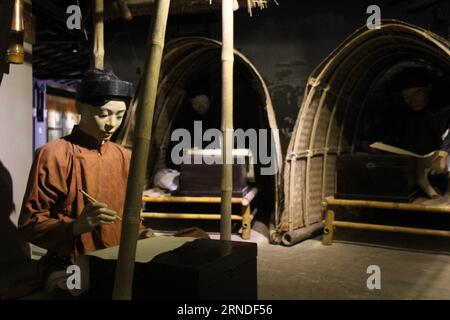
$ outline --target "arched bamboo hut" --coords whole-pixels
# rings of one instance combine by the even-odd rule
[[[220,81],[221,63],[221,43],[211,39],[200,37],[186,37],[169,41],[165,47],[162,64],[153,124],[153,132],[149,157],[146,186],[150,188],[152,179],[156,171],[166,166],[166,154],[175,120],[182,112],[183,102],[186,97],[188,88],[195,82],[210,81],[210,84],[217,85],[220,92],[220,83],[214,83]],[[235,100],[234,98],[235,129],[241,128],[245,130],[249,128],[273,130],[271,135],[276,149],[271,152],[280,167],[282,163],[282,158],[276,120],[268,89],[261,76],[253,65],[242,53],[235,51]],[[258,216],[262,215],[267,218],[272,215],[278,210],[280,187],[281,167],[276,175],[263,176],[258,174],[258,165],[255,166],[256,183],[259,190],[258,202],[259,208]],[[124,146],[131,148],[134,129],[134,119],[137,103],[133,101],[117,140]],[[245,102],[240,101],[244,98]]]
[[[423,63],[440,70],[446,74],[450,74],[450,44],[444,39],[424,29],[400,21],[385,20],[380,29],[371,30],[366,27],[359,29],[346,40],[314,70],[309,79],[291,142],[286,155],[284,175],[284,206],[278,218],[277,233],[271,240],[291,245],[306,238],[315,230],[320,230],[322,218],[321,200],[325,197],[333,195],[335,191],[335,175],[337,154],[354,153],[361,135],[362,114],[369,104],[370,94],[379,79],[397,65],[404,63]]]

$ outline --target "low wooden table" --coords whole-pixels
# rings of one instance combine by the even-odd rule
[[[194,241],[186,243],[177,249],[160,254],[147,263],[136,262],[133,279],[133,299],[138,300],[208,300],[257,300],[257,245],[253,243],[230,241],[198,239]],[[111,299],[117,261],[113,259],[103,259],[87,255],[89,266],[86,270],[89,274],[89,291],[85,293],[84,298],[100,300]]]
[[[445,237],[450,237],[450,231],[430,229],[370,224],[342,221],[335,220],[335,208],[340,207],[375,208],[380,209],[410,211],[428,212],[445,213],[450,213],[450,197],[443,197],[436,199],[417,198],[413,203],[406,203],[375,201],[358,200],[336,199],[333,197],[328,197],[323,200],[322,205],[326,212],[326,217],[324,223],[323,245],[332,245],[333,241],[334,231],[337,228],[343,228],[392,232],[420,235],[427,235]]]
[[[251,210],[251,204],[258,191],[257,188],[252,188],[243,198],[232,197],[232,204],[241,204],[241,215],[232,215],[231,219],[235,221],[242,221],[242,238],[246,240],[250,239],[251,233],[251,223],[258,209]],[[159,196],[155,197],[143,196],[143,202],[148,203],[175,203],[198,204],[221,204],[221,197],[200,197],[178,196]],[[221,215],[216,213],[181,213],[141,212],[141,218],[177,219],[217,220],[221,220]]]

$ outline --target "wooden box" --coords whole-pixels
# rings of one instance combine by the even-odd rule
[[[188,243],[176,249],[159,255],[147,263],[136,263],[135,268],[133,290],[133,299],[178,299],[182,300],[207,299],[233,300],[238,299],[253,300],[257,299],[257,245],[253,243],[199,239]],[[116,261],[90,257],[90,286],[88,299],[111,299],[114,280]]]
[[[179,187],[177,191],[174,195],[187,196],[220,196],[221,192],[222,164],[206,164],[208,163],[195,164],[193,160],[190,164],[182,164],[180,168]],[[233,165],[233,197],[243,197],[248,190],[247,172],[245,164],[238,164],[236,160]]]
[[[342,155],[337,157],[336,198],[389,201],[406,202],[412,202],[417,196],[419,190],[416,181],[416,161],[413,157],[379,154],[355,154],[353,155]]]

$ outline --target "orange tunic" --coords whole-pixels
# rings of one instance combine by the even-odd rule
[[[120,241],[121,222],[118,218],[113,225],[102,224],[93,231],[77,237],[73,237],[73,222],[82,212],[89,200],[78,190],[83,189],[98,201],[105,203],[122,217],[131,155],[130,151],[112,142],[106,142],[101,145],[97,140],[85,133],[75,126],[71,134],[63,138],[48,143],[36,151],[36,155],[31,170],[19,220],[19,229],[27,241],[49,250],[49,252],[68,257],[72,257],[107,247],[118,245]]]

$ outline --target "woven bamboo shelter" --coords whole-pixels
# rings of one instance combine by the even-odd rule
[[[165,46],[158,89],[158,94],[153,123],[153,132],[148,164],[146,187],[150,187],[152,179],[156,171],[166,167],[166,154],[175,120],[182,112],[183,102],[187,95],[186,88],[196,81],[202,81],[208,78],[216,80],[220,78],[221,66],[221,43],[211,39],[200,37],[186,37],[170,41]],[[236,117],[244,120],[245,126],[236,123],[234,128],[253,129],[278,129],[272,104],[267,86],[255,66],[241,53],[235,50],[235,84],[237,84],[234,112]],[[255,169],[256,183],[259,190],[259,215],[269,216],[278,210],[280,187],[281,169],[275,176],[260,176],[257,164]],[[133,101],[117,141],[126,147],[131,148],[133,141],[134,125],[137,102]],[[273,152],[278,164],[282,165],[282,158],[278,132],[274,131],[272,136],[275,146]],[[238,103],[243,93],[248,101],[252,103]],[[242,87],[244,92],[240,93]]]
[[[347,39],[314,70],[309,79],[291,142],[286,155],[283,186],[285,198],[283,209],[276,218],[277,227],[271,241],[291,245],[306,238],[321,228],[322,214],[321,202],[324,197],[334,195],[335,189],[336,155],[355,152],[355,146],[360,138],[362,115],[369,103],[370,92],[377,80],[396,65],[407,62],[422,62],[450,75],[450,45],[446,40],[424,29],[400,21],[385,20],[380,29],[370,30],[366,27],[359,29]]]

